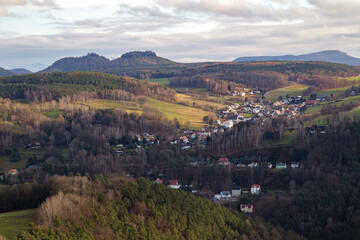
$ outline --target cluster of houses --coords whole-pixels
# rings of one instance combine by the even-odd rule
[[[253,90],[246,88],[243,89],[239,91],[235,90],[231,91],[228,91],[228,94],[231,96],[238,96],[245,97],[247,95],[261,94],[265,93],[260,91],[261,90]]]
[[[202,129],[197,131],[191,130],[186,130],[184,131],[184,135],[181,136],[177,139],[173,139],[170,143],[172,144],[170,145],[175,145],[180,144],[181,146],[181,150],[187,150],[191,149],[196,139],[199,140],[199,144],[205,146],[206,144],[206,139],[211,136],[211,132],[210,130]]]
[[[294,97],[289,97],[285,99],[274,102],[266,101],[261,102],[260,99],[253,101],[247,101],[241,105],[236,103],[225,108],[220,110],[219,119],[215,121],[215,129],[220,128],[231,128],[237,123],[242,122],[251,121],[255,118],[265,117],[269,118],[273,117],[282,116],[293,117],[300,114],[301,110],[304,106],[315,106],[318,102],[315,100],[310,100],[306,101],[302,96],[298,96]],[[252,115],[253,117],[244,118],[244,114]]]
[[[178,182],[178,180],[169,180],[168,183],[167,187],[170,188],[175,189],[179,190],[177,189],[180,189],[181,185]],[[153,182],[158,184],[162,184],[164,183],[162,179],[158,178]]]
[[[254,168],[258,166],[258,164],[257,162],[253,162],[246,164],[241,162],[236,165],[238,167],[245,167]],[[222,166],[226,166],[231,165],[231,163],[228,158],[222,157],[223,158],[219,158],[219,165]],[[287,168],[287,164],[282,162],[279,162],[275,164],[275,169],[285,169]],[[300,164],[299,162],[293,162],[290,164],[291,168],[299,168]],[[265,164],[269,170],[273,168],[273,164],[269,162]]]
[[[147,143],[151,145],[157,144],[160,143],[159,139],[156,138],[155,134],[150,134],[146,132],[141,135],[137,134],[134,135],[134,137],[137,141]]]

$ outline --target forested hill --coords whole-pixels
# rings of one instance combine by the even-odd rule
[[[47,68],[41,71],[42,72],[61,72],[82,71],[92,71],[96,69],[98,69],[110,63],[110,60],[102,56],[100,56],[94,53],[90,53],[85,56],[79,57],[68,57],[58,60],[53,64]]]
[[[10,71],[0,67],[0,76],[10,76],[16,74]]]
[[[57,187],[57,194],[47,199],[38,209],[40,226],[33,226],[29,232],[22,235],[19,239],[154,239],[255,239],[263,240],[290,239],[302,239],[291,232],[286,232],[264,224],[259,221],[255,221],[244,215],[207,200],[182,191],[168,189],[161,184],[152,183],[148,180],[141,178],[136,181],[122,179],[118,177],[108,178],[98,176],[90,181],[85,177],[77,177],[73,178],[59,177],[53,181],[53,186]]]
[[[149,51],[143,52],[137,51],[123,54],[120,58],[117,58],[111,61],[103,56],[100,56],[94,53],[91,53],[85,56],[79,57],[69,57],[61,59],[57,61],[53,64],[47,68],[40,72],[59,72],[82,71],[95,71],[104,72],[104,69],[108,69],[128,67],[153,66],[173,65],[177,63],[167,59],[158,56],[153,52]]]
[[[171,90],[154,83],[142,81],[136,79],[108,74],[92,72],[57,72],[53,73],[41,73],[4,77],[0,77],[0,95],[5,98],[18,99],[39,100],[57,100],[61,97],[67,95],[72,95],[83,91],[98,92],[117,90],[123,90],[129,93],[137,95],[149,95],[158,94],[159,96],[171,94]]]
[[[244,57],[240,57],[234,60],[234,62],[260,61],[322,61],[336,63],[345,64],[355,66],[360,66],[360,59],[350,56],[347,54],[343,52],[336,50],[328,50],[330,51],[326,51],[311,53],[309,54],[297,55],[269,56],[258,56]]]

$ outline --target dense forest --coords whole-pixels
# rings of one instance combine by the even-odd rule
[[[13,99],[26,99],[30,101],[38,101],[42,102],[54,100],[58,100],[64,96],[70,96],[84,91],[88,91],[98,93],[99,98],[108,97],[112,98],[111,96],[117,95],[115,90],[123,90],[132,94],[137,95],[154,96],[158,98],[169,97],[174,94],[173,90],[166,88],[154,83],[141,81],[136,79],[101,73],[83,72],[71,72],[67,73],[57,72],[55,73],[43,73],[13,76],[0,78],[0,96]],[[114,94],[109,94],[112,90]]]

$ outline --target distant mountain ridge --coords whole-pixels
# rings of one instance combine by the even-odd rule
[[[142,52],[138,51],[126,53],[119,58],[113,59],[115,60],[110,60],[104,57],[94,53],[90,53],[85,56],[79,57],[71,57],[63,58],[57,61],[53,64],[47,68],[40,72],[59,72],[82,71],[101,71],[105,69],[110,69],[127,67],[150,66],[160,66],[173,65],[177,63],[167,59],[159,57],[153,52],[149,51]]]
[[[0,76],[11,76],[16,74],[14,73],[13,72],[0,67]]]
[[[15,74],[20,75],[25,74],[29,74],[34,73],[24,68],[14,68],[16,69],[11,69],[10,71]]]
[[[327,50],[329,51],[324,51],[307,54],[299,55],[293,55],[271,56],[258,56],[240,57],[235,59],[234,62],[238,62],[259,61],[322,61],[327,62],[344,64],[354,66],[360,66],[360,58],[356,58],[349,55],[343,52],[336,50]]]

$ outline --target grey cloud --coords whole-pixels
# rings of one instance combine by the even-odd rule
[[[126,4],[120,4],[117,13],[121,15],[124,14],[126,14],[136,16],[158,17],[162,18],[165,17],[171,17],[172,15],[167,12],[163,11],[160,7],[155,5],[148,6],[142,5],[144,6],[133,6]]]

